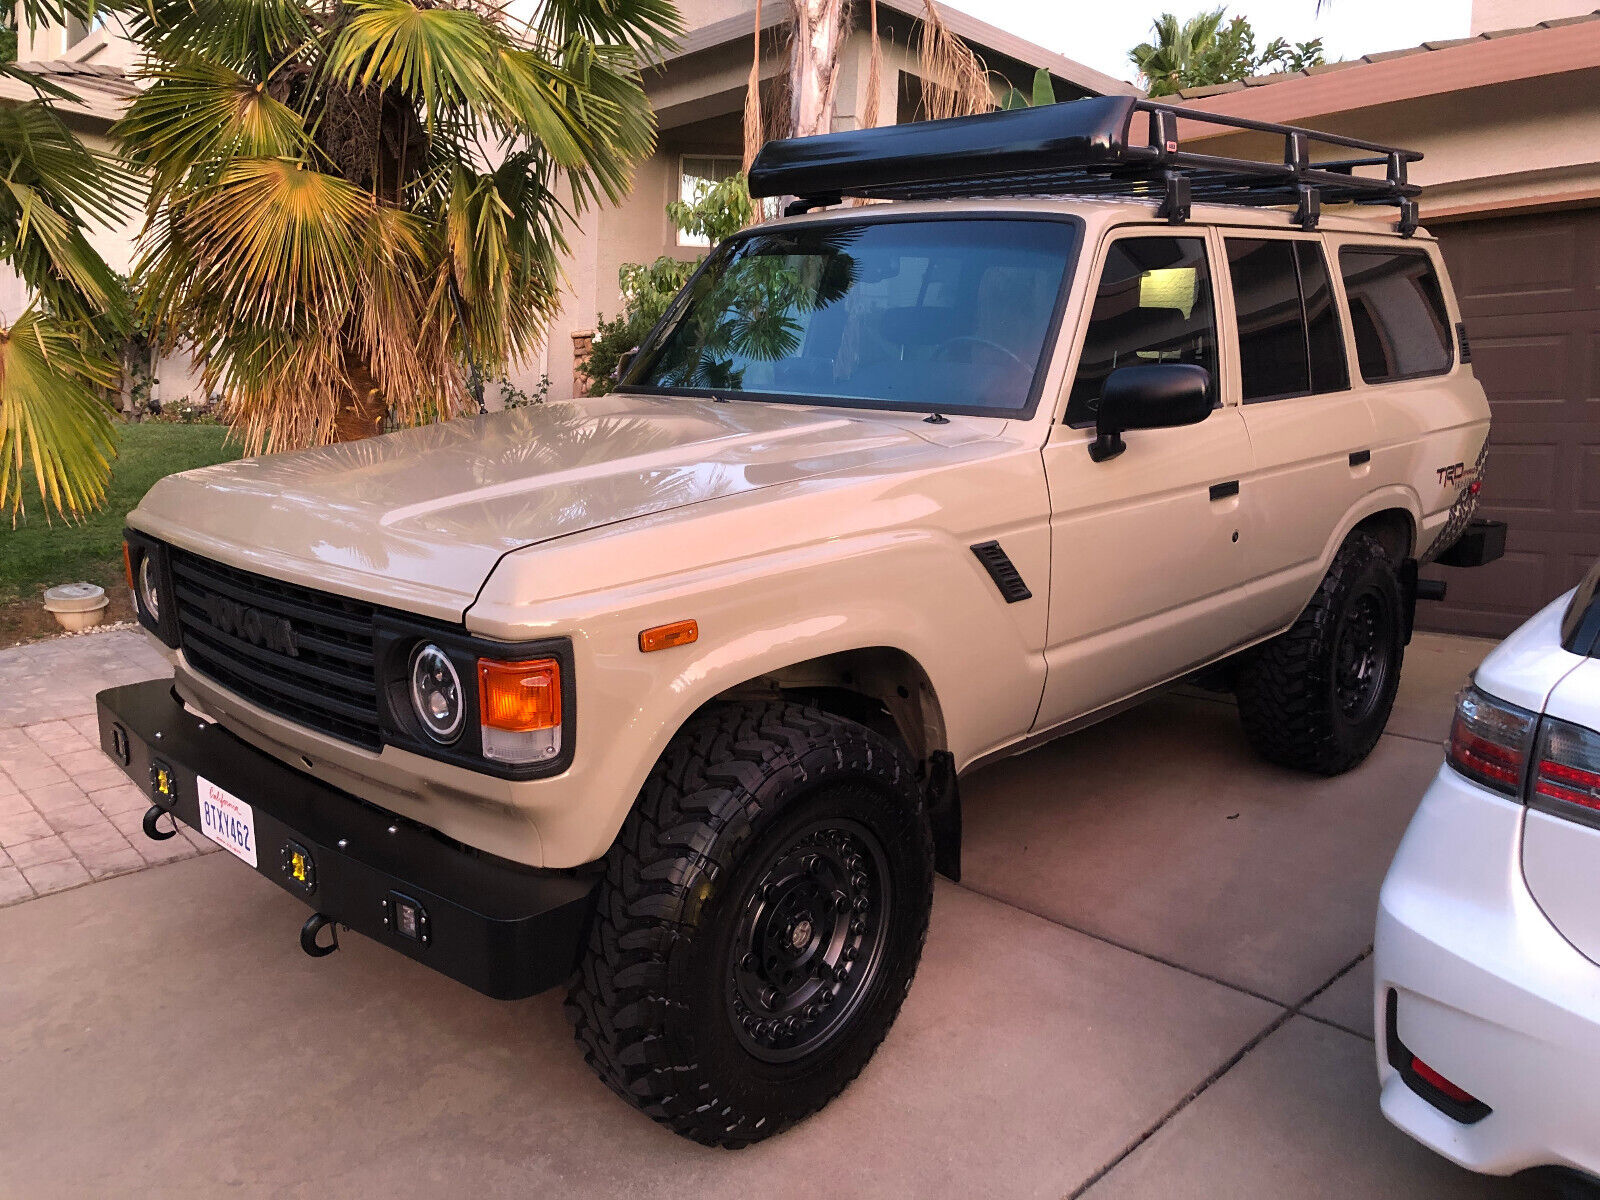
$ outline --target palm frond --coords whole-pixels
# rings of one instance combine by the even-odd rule
[[[647,57],[658,56],[674,46],[684,27],[680,14],[671,0],[562,0],[562,2],[542,5],[534,26],[538,40],[559,44],[574,35],[597,44],[619,44]]]
[[[924,0],[924,14],[919,36],[920,75],[923,81],[922,118],[932,120],[991,112],[996,106],[987,71],[982,62],[968,44],[949,31],[940,14],[936,0]]]
[[[0,243],[6,263],[62,320],[84,324],[109,315],[114,326],[125,319],[124,289],[82,232],[85,216],[109,225],[135,197],[131,178],[124,171],[87,149],[43,102],[0,106]]]
[[[36,189],[53,207],[74,212],[110,227],[119,223],[129,205],[138,198],[135,180],[111,158],[88,149],[45,102],[0,105],[0,176]]]
[[[870,39],[868,77],[866,85],[867,93],[861,123],[863,127],[871,128],[879,125],[881,118],[880,110],[882,85],[882,48],[878,28],[877,0],[869,0],[869,35]]]
[[[518,122],[533,134],[556,162],[570,169],[581,169],[595,153],[594,136],[584,126],[582,109],[569,101],[578,89],[577,81],[543,56],[528,50],[506,47],[498,50],[494,60],[495,83],[506,112],[503,119],[507,125]]]
[[[756,0],[754,12],[754,27],[750,70],[748,78],[742,124],[743,140],[742,166],[746,173],[764,144],[760,83],[760,73],[762,42],[762,0]],[[873,0],[874,50],[876,52],[876,13],[875,0]]]
[[[579,208],[602,196],[614,204],[631,190],[633,162],[650,154],[655,148],[655,122],[630,52],[619,47],[596,44],[574,37],[563,49],[560,61],[564,73],[574,81],[572,89],[561,98],[578,113],[593,147],[582,170],[571,174],[570,180]]]
[[[204,58],[265,81],[273,69],[316,41],[316,30],[310,11],[298,0],[142,0],[130,7],[126,20],[131,37],[158,60],[175,60],[189,55]]]
[[[491,22],[470,9],[449,7],[422,7],[410,0],[350,0],[345,6],[351,13],[328,48],[325,66],[330,78],[350,88],[395,87],[419,102],[425,121],[431,128],[444,109],[465,107],[493,109],[499,96],[488,64],[492,50],[504,37]]]
[[[264,84],[253,82],[224,63],[187,54],[177,59],[153,63],[148,74],[150,85],[135,99],[111,132],[124,147],[129,161],[150,173],[152,197],[164,196],[182,180],[200,187],[214,182],[223,165],[234,157],[303,160],[311,155],[311,144],[301,115],[270,94]]]
[[[123,11],[129,7],[127,0],[21,0],[16,6],[16,17],[31,31],[46,25],[62,25],[70,17],[86,22],[93,20],[98,15]]]
[[[349,307],[365,224],[373,218],[376,205],[371,196],[342,179],[281,160],[239,158],[230,162],[220,174],[217,185],[203,194],[181,218],[193,276],[202,281],[219,309],[246,323],[284,323],[297,328],[343,313]]]
[[[151,7],[134,22],[147,49],[146,90],[116,129],[128,154],[152,179],[142,259],[143,310],[162,346],[187,346],[251,451],[325,442],[371,426],[374,412],[406,424],[458,412],[468,362],[492,370],[523,357],[537,344],[557,301],[565,229],[588,204],[627,194],[634,161],[654,148],[655,124],[639,75],[639,61],[678,29],[669,0],[558,0],[519,25],[495,1],[467,4],[422,0],[145,0]],[[206,27],[231,18],[227,32]]]
[[[24,472],[30,466],[41,499],[47,508],[70,518],[102,503],[116,445],[110,410],[104,391],[113,385],[119,372],[111,360],[83,350],[78,335],[31,307],[7,329],[0,329],[0,510],[9,510],[14,522],[24,509]]]

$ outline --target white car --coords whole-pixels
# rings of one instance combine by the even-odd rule
[[[1599,562],[1579,587],[1543,610],[1492,652],[1459,697],[1445,761],[1406,833],[1381,891],[1375,946],[1375,1008],[1382,1111],[1393,1124],[1444,1156],[1474,1171],[1504,1175],[1540,1165],[1567,1168],[1578,1179],[1600,1177],[1600,658],[1600,569]]]

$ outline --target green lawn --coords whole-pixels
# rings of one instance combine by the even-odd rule
[[[41,590],[57,584],[85,580],[105,586],[113,601],[110,619],[126,619],[131,614],[124,594],[121,537],[125,517],[157,480],[169,474],[239,457],[237,443],[224,444],[226,428],[216,425],[147,422],[119,427],[118,457],[114,460],[106,503],[81,521],[67,523],[57,516],[49,520],[29,477],[26,481],[27,516],[14,529],[0,516],[0,645],[54,630],[53,624],[38,607]]]

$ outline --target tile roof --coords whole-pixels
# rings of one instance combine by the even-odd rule
[[[1299,71],[1274,73],[1222,84],[1182,89],[1172,99],[1193,100],[1273,84],[1297,78],[1354,68],[1364,65],[1522,34],[1600,20],[1600,8],[1587,14],[1547,20],[1528,26],[1489,31],[1470,37],[1426,42],[1416,46],[1365,55],[1355,59],[1329,63]]]
[[[18,62],[15,69],[33,74],[75,96],[77,101],[56,101],[54,105],[62,111],[109,122],[119,117],[127,102],[138,94],[138,89],[122,69],[115,66],[64,60],[51,60],[42,62]],[[38,97],[25,80],[0,76],[0,101],[29,101]]]

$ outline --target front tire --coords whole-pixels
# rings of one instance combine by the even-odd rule
[[[1405,640],[1401,593],[1394,566],[1378,540],[1360,531],[1347,537],[1309,604],[1291,628],[1242,658],[1234,686],[1247,739],[1261,756],[1278,764],[1324,775],[1337,775],[1361,763],[1374,748],[1390,717],[1399,681]]]
[[[673,1131],[705,1144],[735,1148],[771,1136],[824,1106],[863,1069],[895,1019],[917,966],[927,931],[934,875],[932,841],[913,767],[901,749],[859,724],[791,703],[713,705],[680,731],[652,772],[609,855],[586,951],[566,1007],[590,1066],[618,1095]]]

